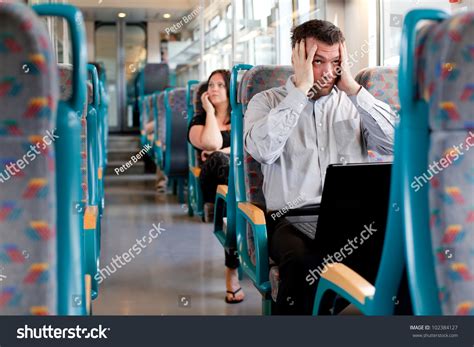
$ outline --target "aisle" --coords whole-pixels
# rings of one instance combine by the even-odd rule
[[[100,287],[99,298],[94,301],[93,310],[94,315],[261,315],[261,297],[247,278],[242,283],[247,299],[239,305],[229,305],[224,302],[224,256],[223,249],[211,231],[211,225],[200,222],[197,217],[191,218],[187,216],[186,207],[179,204],[174,196],[155,194],[153,187],[153,175],[129,175],[120,177],[106,176],[106,211],[103,223],[101,263],[102,273],[105,278]],[[157,226],[164,230],[157,231]]]

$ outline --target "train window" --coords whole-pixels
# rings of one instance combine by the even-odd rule
[[[299,14],[299,19],[298,24],[304,23],[310,19],[310,1],[312,0],[297,0],[297,10]]]
[[[416,8],[434,8],[443,10],[449,13],[451,12],[451,6],[448,1],[442,2],[434,0],[418,0],[414,2],[407,0],[382,0],[380,8],[381,27],[382,31],[381,38],[381,57],[382,65],[389,66],[397,66],[399,62],[399,53],[402,30],[402,24],[406,13],[410,10]]]
[[[218,15],[217,15],[213,17],[210,22],[210,28],[212,29],[216,28],[219,23],[220,23],[221,19],[222,18]]]

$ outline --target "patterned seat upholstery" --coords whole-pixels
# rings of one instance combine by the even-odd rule
[[[400,112],[400,103],[398,89],[398,68],[378,67],[374,68],[367,68],[360,71],[355,78],[357,82],[370,92],[373,96],[389,105],[395,112]],[[369,161],[373,162],[378,161],[393,161],[393,155],[382,155],[368,148]]]
[[[391,106],[392,109],[396,111],[400,111],[400,103],[398,89],[398,68],[378,67],[373,68],[366,68],[360,71],[355,77],[356,81],[371,93],[375,97]]]
[[[166,148],[166,114],[164,96],[165,94],[166,93],[162,92],[158,95],[156,103],[157,104],[158,120],[158,139],[161,143],[163,154]]]
[[[44,315],[57,313],[56,214],[55,170],[55,153],[51,135],[55,130],[58,87],[57,72],[47,30],[42,21],[25,5],[18,3],[0,3],[0,97],[0,162],[0,315],[7,315]]]
[[[187,131],[187,121],[186,92],[186,88],[176,88],[168,92],[168,99],[164,101],[169,104],[169,109],[166,115],[166,121],[169,126],[170,134],[167,134],[166,142],[167,144],[165,163],[165,172],[167,176],[176,176],[183,177],[187,176],[188,171],[187,148],[187,143],[186,139]]]
[[[430,145],[428,163],[439,163],[444,170],[420,173],[419,184],[429,181],[430,228],[438,288],[443,315],[474,315],[474,150],[469,150],[474,144],[474,47],[471,40],[474,35],[474,13],[455,16],[439,24],[430,24],[418,33],[416,54],[417,58],[418,94],[429,104],[430,138]]]
[[[252,97],[261,92],[275,87],[279,87],[285,84],[289,76],[293,74],[293,69],[289,66],[256,66],[245,73],[242,79],[240,87],[238,90],[238,99],[242,104],[244,117],[246,108]],[[260,164],[249,155],[244,149],[244,167],[245,179],[246,199],[259,207],[266,212],[265,201],[262,188],[263,184],[263,176]],[[247,234],[248,252],[251,260],[254,265],[256,264],[255,247],[254,238],[250,226],[247,226]],[[272,290],[272,294],[276,298],[278,279],[278,268],[273,266],[270,275]],[[243,163],[236,163],[237,166]]]

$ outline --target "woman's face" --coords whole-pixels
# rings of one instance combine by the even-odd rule
[[[228,101],[226,88],[224,79],[220,73],[215,73],[211,78],[208,85],[208,90],[209,98],[212,104],[216,105]]]

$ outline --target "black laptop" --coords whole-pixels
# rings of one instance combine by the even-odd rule
[[[296,216],[292,215],[285,217],[297,229],[310,238],[320,242],[329,238],[333,240],[336,234],[338,238],[352,235],[354,230],[362,231],[364,226],[385,229],[388,207],[390,185],[391,163],[378,162],[376,163],[332,164],[328,166],[320,205],[313,205],[302,209],[309,211]]]

